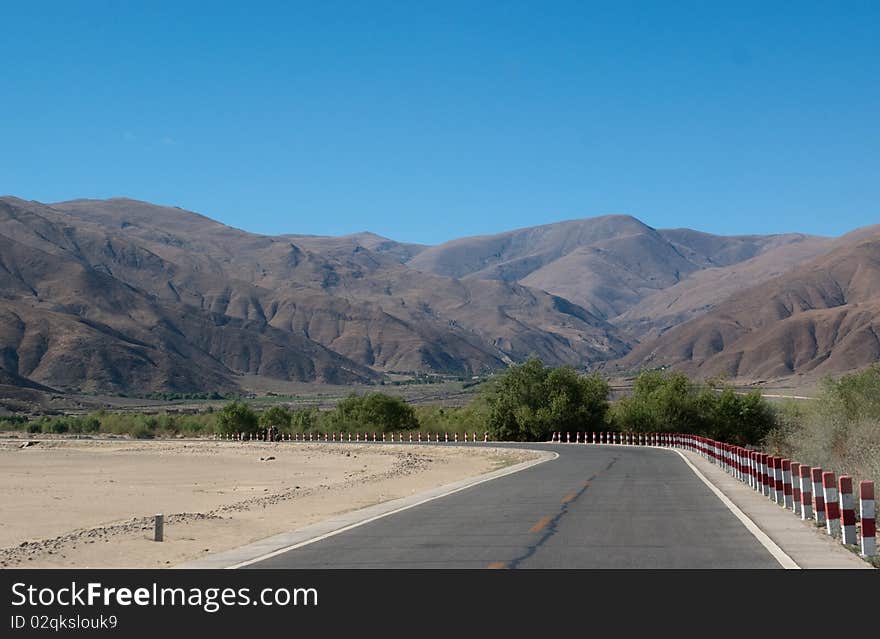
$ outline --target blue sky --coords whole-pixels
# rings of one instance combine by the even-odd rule
[[[3,36],[0,42],[0,193],[48,202],[79,197],[124,196],[188,208],[252,232],[337,234],[369,230],[398,239],[425,243],[605,213],[629,213],[656,227],[689,227],[722,234],[800,231],[834,236],[880,219],[880,3],[742,2],[427,2],[202,3],[34,2],[0,5]]]

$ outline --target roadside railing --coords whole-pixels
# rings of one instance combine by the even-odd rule
[[[552,435],[550,442],[667,447],[690,451],[700,455],[752,489],[805,521],[813,521],[831,536],[848,546],[856,546],[863,557],[877,557],[875,487],[873,481],[858,481],[858,512],[856,508],[856,494],[853,477],[847,475],[835,476],[834,472],[752,449],[722,442],[696,435],[671,433],[633,433],[603,432],[567,433],[557,432]]]

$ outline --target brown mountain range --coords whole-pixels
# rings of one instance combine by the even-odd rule
[[[491,370],[536,353],[551,363],[570,363],[606,359],[624,354],[628,348],[612,326],[562,298],[512,283],[481,281],[466,282],[413,271],[400,263],[418,248],[370,237],[359,238],[320,239],[259,236],[230,228],[195,213],[128,200],[77,201],[48,205],[9,198],[0,199],[0,291],[0,367],[8,379],[23,379],[61,389],[91,390],[234,389],[237,375],[248,373],[294,380],[344,383],[377,381],[385,371],[435,371],[470,374]]]
[[[536,354],[550,364],[606,365],[620,371],[670,364],[698,373],[775,378],[802,372],[846,370],[870,360],[871,289],[862,282],[842,302],[830,292],[851,282],[843,262],[862,272],[869,268],[864,247],[877,239],[870,229],[836,240],[800,235],[720,237],[685,229],[656,230],[629,216],[610,216],[566,222],[428,246],[398,242],[366,232],[342,237],[253,235],[185,210],[120,198],[44,204],[0,197],[0,385],[86,391],[233,390],[245,373],[301,382],[370,383],[393,371],[480,374]],[[751,310],[745,302],[778,297],[795,310],[788,316]],[[812,325],[789,321],[804,313],[818,313]],[[805,336],[817,331],[813,346]]]

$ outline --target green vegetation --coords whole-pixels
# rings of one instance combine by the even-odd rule
[[[322,430],[344,432],[369,431],[386,432],[408,430],[419,426],[414,409],[402,399],[376,392],[359,396],[353,393],[339,402],[334,410],[322,415],[320,419]]]
[[[609,422],[617,430],[633,432],[670,432],[693,433],[740,445],[760,442],[775,425],[774,412],[758,391],[742,395],[716,382],[696,384],[683,374],[658,371],[645,371],[637,377],[632,394],[618,401],[610,411]]]
[[[604,425],[608,406],[609,387],[606,381],[597,375],[581,376],[570,367],[548,368],[538,359],[533,357],[523,364],[509,368],[506,372],[496,377],[484,390],[488,409],[487,426],[491,438],[504,441],[523,441],[548,440],[553,431],[586,431],[600,428]]]
[[[776,427],[764,440],[768,449],[789,458],[841,474],[847,473],[858,479],[870,479],[880,483],[880,366],[875,365],[861,372],[846,375],[837,380],[827,379],[823,381],[816,401],[783,404],[777,411]]]
[[[696,383],[680,373],[647,370],[637,377],[631,395],[609,404],[609,384],[598,375],[582,375],[568,367],[547,367],[536,357],[483,381],[472,399],[466,406],[410,405],[400,398],[374,392],[341,398],[334,409],[298,408],[277,404],[260,409],[260,401],[230,401],[217,411],[207,406],[203,412],[190,414],[171,412],[152,414],[101,411],[81,416],[58,415],[29,418],[16,415],[0,418],[0,430],[69,435],[125,434],[137,438],[209,436],[215,434],[252,433],[271,426],[283,433],[403,433],[415,431],[456,434],[488,432],[493,440],[548,440],[554,431],[690,432],[737,444],[764,445],[768,450],[823,468],[880,481],[880,367],[824,382],[818,402],[769,404],[756,391],[742,395],[718,382]]]
[[[219,432],[223,434],[232,434],[236,433],[251,434],[255,433],[259,427],[259,418],[257,414],[249,405],[244,402],[237,400],[225,405],[218,413],[217,418],[217,424]]]

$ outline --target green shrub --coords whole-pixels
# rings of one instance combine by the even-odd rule
[[[151,429],[146,426],[140,426],[132,431],[131,435],[136,439],[153,439],[155,436],[155,432]]]
[[[236,400],[225,405],[221,411],[217,414],[217,425],[220,432],[225,434],[242,433],[254,433],[258,430],[259,422],[257,414],[246,403]]]
[[[553,431],[585,431],[599,428],[604,423],[608,405],[607,401],[609,390],[607,382],[598,375],[580,376],[571,367],[547,368],[539,359],[532,357],[522,365],[514,366],[495,378],[484,390],[484,397],[488,407],[487,426],[491,437],[500,440],[526,441],[547,440]]]
[[[376,392],[359,396],[353,393],[339,402],[334,410],[320,416],[320,424],[323,430],[348,432],[361,431],[374,431],[385,432],[410,429],[416,427],[418,423],[414,410],[402,399]]]
[[[741,395],[717,382],[696,385],[686,375],[677,372],[645,371],[636,378],[632,394],[617,401],[610,411],[609,423],[617,430],[633,432],[670,432],[693,433],[740,445],[760,442],[775,425],[775,416],[770,406],[762,397],[759,390]]]
[[[265,428],[274,427],[280,429],[284,432],[289,432],[291,424],[292,413],[289,409],[283,406],[276,405],[269,408],[261,413],[259,417],[259,423],[260,427]]]
[[[857,478],[880,482],[880,366],[875,365],[863,371],[843,376],[836,380],[829,378],[823,380],[816,400],[782,405],[777,410],[777,426],[765,439],[765,446],[772,452],[838,473],[848,473]]]

